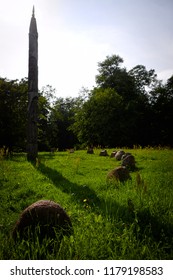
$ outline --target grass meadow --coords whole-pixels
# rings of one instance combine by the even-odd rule
[[[39,153],[39,158],[35,166],[26,160],[26,154],[14,154],[8,160],[1,157],[0,162],[0,259],[46,259],[89,260],[114,259],[118,260],[131,259],[173,259],[173,150],[147,148],[145,149],[124,149],[125,152],[131,152],[135,157],[137,169],[131,173],[131,179],[124,183],[109,182],[105,179],[109,171],[121,164],[113,158],[99,156],[100,149],[94,150],[94,154],[87,154],[86,150],[80,150],[73,153],[66,152],[44,153]],[[28,241],[20,240],[15,244],[11,237],[12,229],[21,212],[29,205],[41,199],[50,199],[60,204],[70,217],[73,225],[73,234],[69,237],[64,236],[60,244],[58,240],[58,235],[56,240],[45,240],[41,245],[37,239],[34,244]],[[108,149],[109,156],[113,149]],[[48,249],[51,241],[51,251]]]

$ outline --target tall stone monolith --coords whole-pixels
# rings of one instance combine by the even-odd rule
[[[37,136],[38,132],[37,126],[38,118],[38,36],[36,20],[34,10],[34,6],[29,30],[29,55],[28,76],[28,117],[27,138],[27,159],[30,161],[36,161],[38,150]]]

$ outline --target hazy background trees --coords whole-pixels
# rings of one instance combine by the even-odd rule
[[[96,85],[94,89],[90,90],[83,88],[78,96],[74,98],[70,97],[69,98],[57,97],[53,88],[49,85],[43,87],[39,93],[38,143],[40,150],[49,150],[53,147],[62,150],[76,146],[84,145],[108,147],[124,146],[131,147],[138,145],[144,146],[151,145],[173,146],[173,129],[172,125],[173,115],[173,75],[164,83],[158,80],[154,69],[147,70],[144,65],[138,65],[129,71],[123,66],[123,59],[117,55],[106,56],[104,61],[98,63],[98,74],[96,77]],[[21,150],[25,151],[26,143],[26,132],[28,88],[27,79],[17,80],[9,80],[5,78],[0,78],[0,147],[4,145],[17,150]]]

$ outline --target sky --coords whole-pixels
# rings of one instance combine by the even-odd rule
[[[0,77],[11,79],[21,79],[28,76],[28,39],[29,27],[33,5],[35,6],[35,15],[37,22],[37,27],[39,36],[38,41],[38,50],[39,58],[38,62],[39,72],[39,89],[41,90],[43,86],[50,85],[55,88],[57,97],[77,97],[83,86],[91,90],[95,85],[95,77],[98,73],[98,62],[105,60],[106,56],[110,56],[114,54],[118,55],[124,59],[123,66],[129,70],[139,64],[143,65],[149,70],[154,68],[158,77],[164,82],[173,75],[173,0],[24,0],[0,0]]]

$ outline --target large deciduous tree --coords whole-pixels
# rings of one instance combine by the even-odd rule
[[[49,118],[49,142],[51,147],[55,147],[59,149],[60,150],[65,150],[65,149],[74,147],[75,143],[78,142],[73,132],[69,129],[74,120],[74,112],[76,105],[76,99],[74,98],[57,98],[51,110]]]
[[[38,128],[38,147],[39,151],[45,150],[50,150],[51,147],[50,142],[50,138],[49,131],[50,129],[49,124],[49,120],[51,113],[51,112],[53,109],[54,103],[56,99],[56,91],[52,86],[48,85],[47,85],[43,87],[39,93],[38,106],[39,111]]]
[[[123,64],[123,60],[120,56],[116,55],[111,55],[113,56],[107,56],[105,60],[103,62],[99,62],[98,65],[98,70],[99,74],[97,75],[96,76],[96,82],[97,86],[104,89],[109,88],[114,89],[117,93],[123,97],[123,99],[127,101],[127,102],[133,98],[134,98],[135,91],[133,78],[129,75],[125,67],[121,67],[122,62]]]
[[[145,66],[139,64],[129,71],[122,67],[123,59],[115,54],[111,56],[107,56],[104,61],[98,63],[98,70],[99,74],[96,77],[96,88],[92,90],[87,101],[83,105],[75,116],[75,122],[72,129],[77,133],[79,140],[89,144],[93,144],[113,146],[117,145],[122,146],[132,146],[135,144],[144,146],[156,143],[164,143],[164,137],[170,138],[170,133],[168,134],[168,125],[172,116],[170,108],[172,106],[170,100],[168,101],[169,92],[172,85],[170,81],[166,87],[162,88],[161,82],[157,80],[157,76],[154,69],[147,70]],[[164,129],[162,129],[163,135],[159,137],[156,142],[157,136],[154,136],[154,130],[159,136],[156,122],[158,118],[162,118]],[[156,93],[159,89],[159,85],[162,90],[162,95],[156,95]],[[159,100],[163,100],[163,105],[159,104]],[[152,101],[154,97],[154,91],[155,93],[155,103]],[[159,107],[161,113],[158,113],[157,107]],[[164,99],[164,91],[166,95],[166,99]],[[160,117],[163,113],[165,116]]]
[[[27,79],[22,79],[21,81],[17,80],[9,80],[5,78],[0,78],[0,129],[1,133],[0,142],[0,146],[6,146],[11,149],[15,147],[22,149],[24,149],[26,145],[26,122],[27,100],[27,89],[28,91]]]
[[[89,146],[95,146],[100,145],[104,147],[107,146],[115,146],[120,144],[120,140],[124,134],[123,126],[122,101],[122,97],[116,93],[114,89],[106,88],[108,89],[96,88],[90,93],[90,97],[83,105],[78,111],[75,116],[75,122],[73,126],[73,130],[77,135],[80,142],[84,143]]]
[[[151,91],[150,96],[150,102],[152,110],[151,127],[152,125],[152,135],[151,139],[152,141],[152,145],[173,146],[173,128],[172,124],[173,118],[173,76],[171,76],[164,85],[160,84]]]

